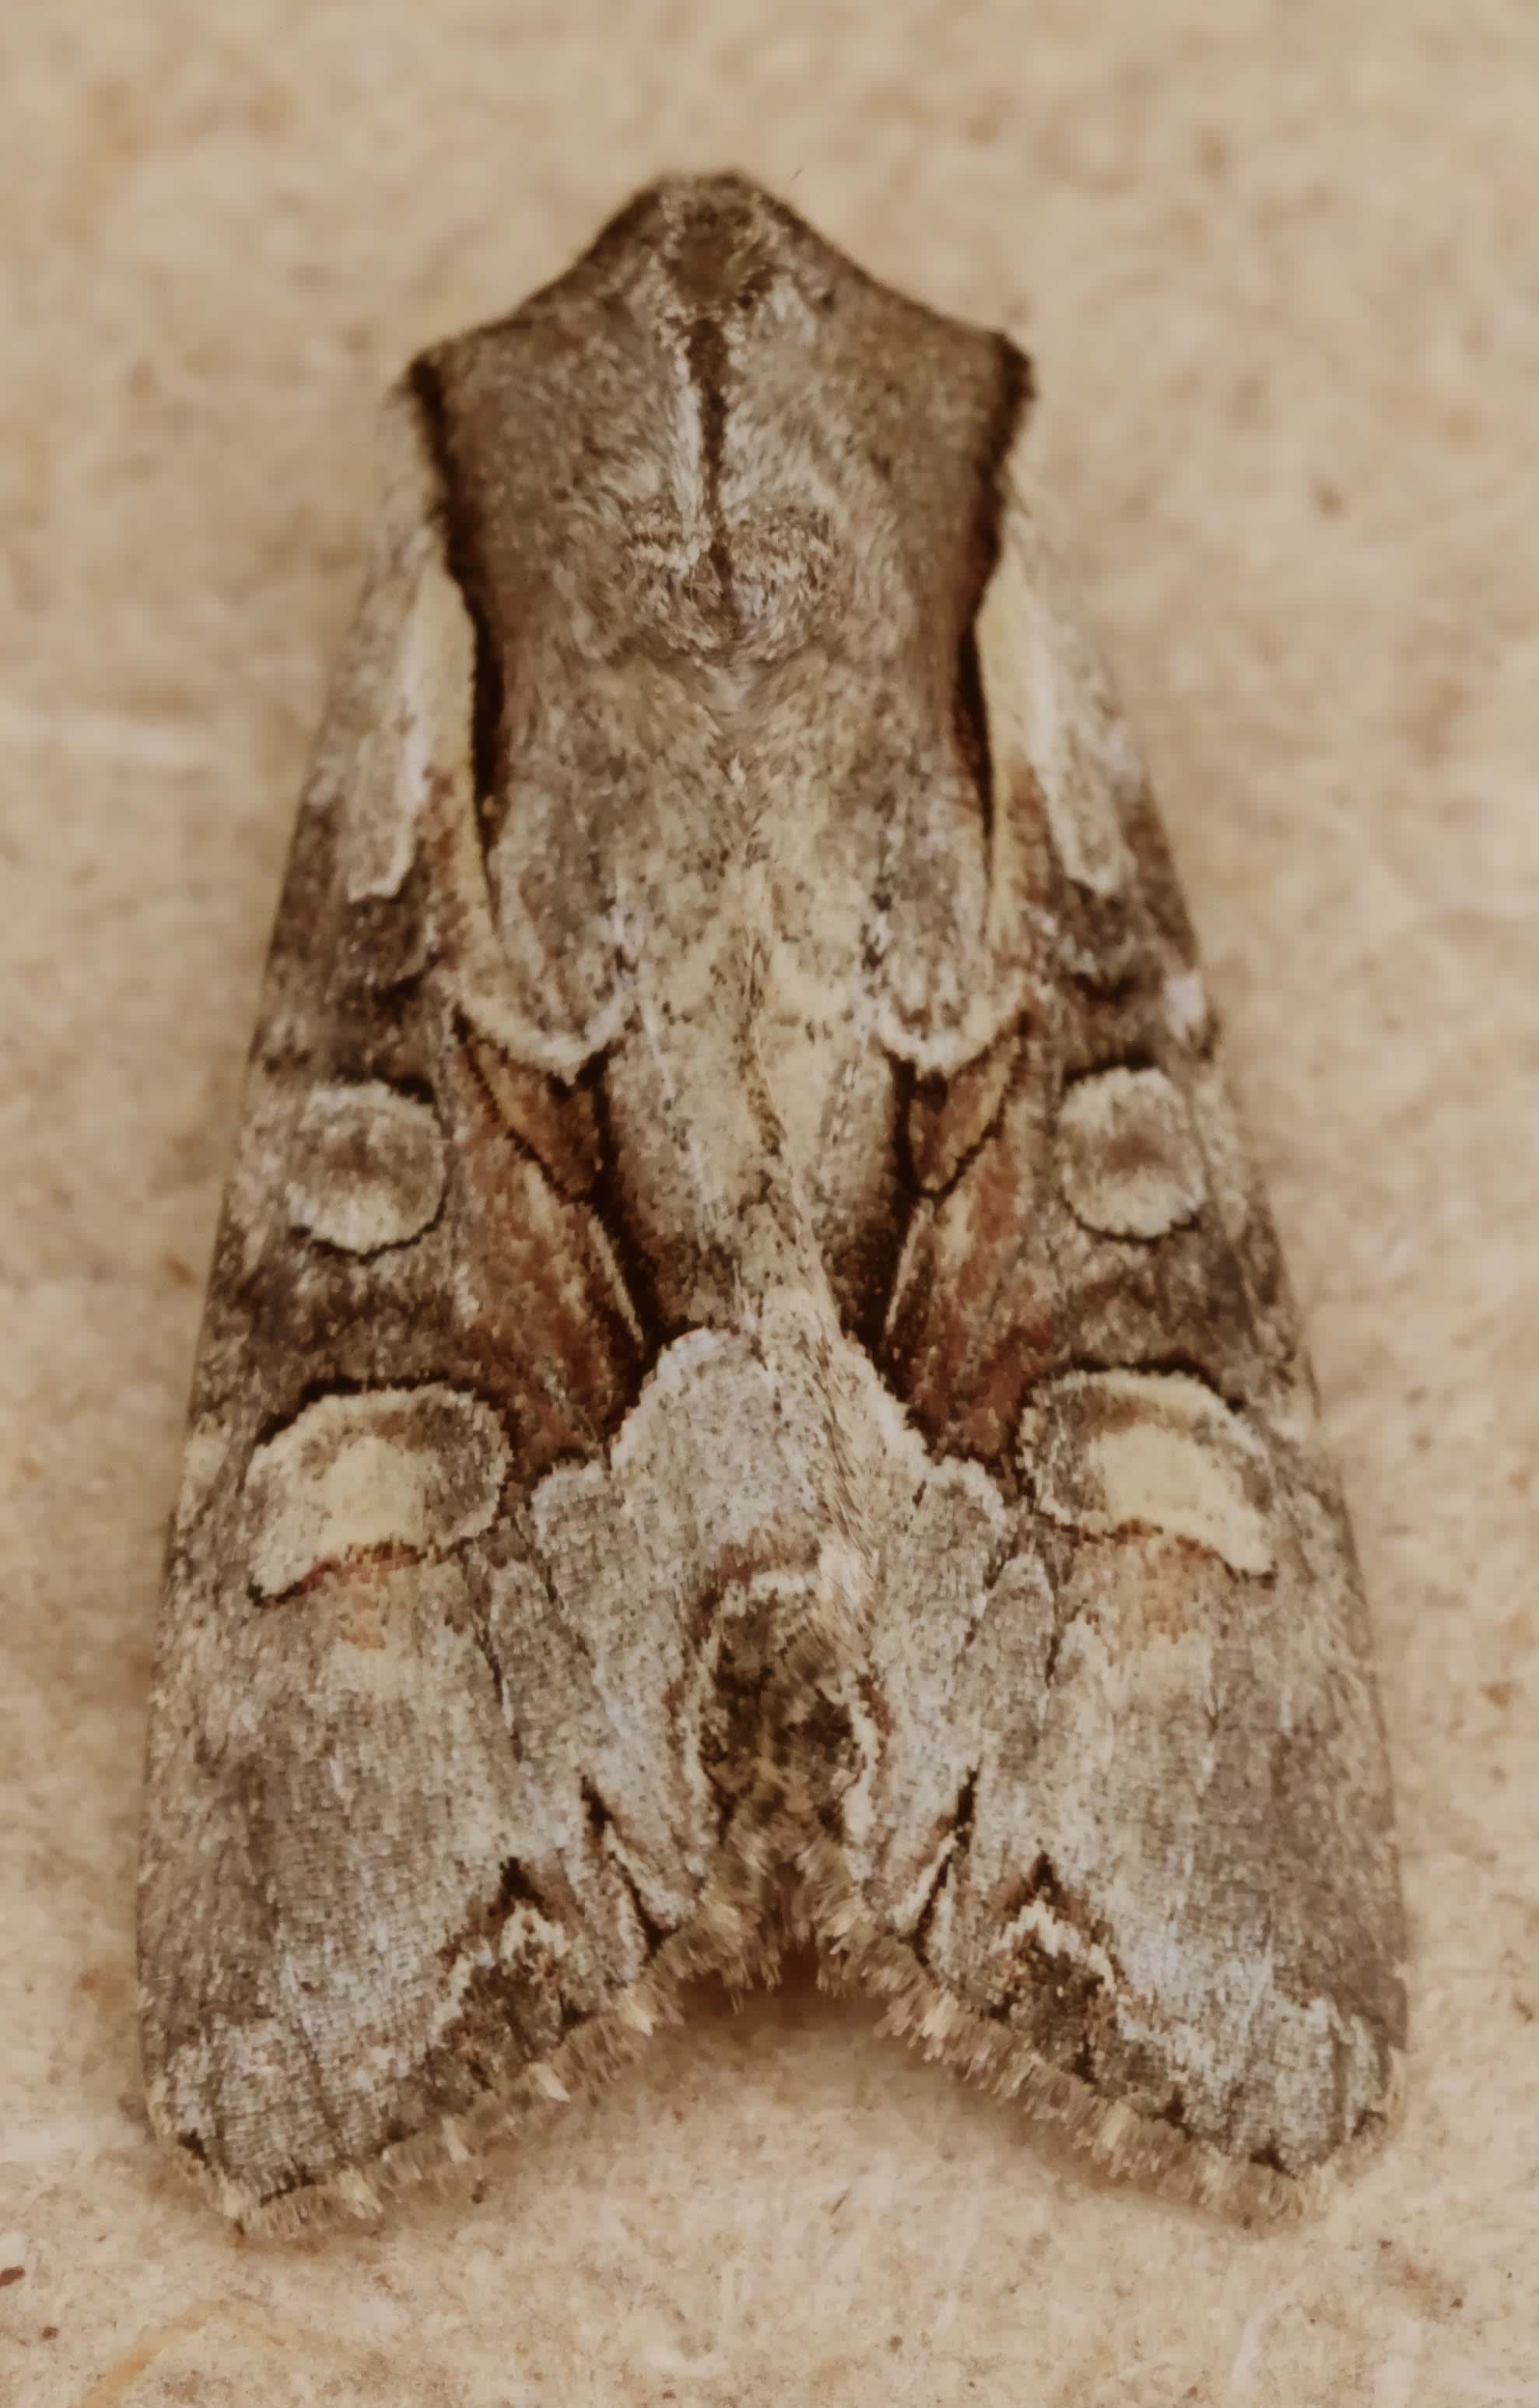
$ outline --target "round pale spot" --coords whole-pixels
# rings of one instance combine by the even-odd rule
[[[308,1097],[298,1125],[300,1154],[287,1195],[292,1223],[331,1245],[363,1254],[406,1242],[429,1226],[440,1207],[447,1178],[444,1141],[430,1108],[380,1082],[319,1085]]]
[[[1059,1114],[1056,1140],[1057,1176],[1070,1208],[1084,1226],[1104,1235],[1147,1240],[1157,1238],[1192,1217],[1204,1199],[1205,1185],[1202,1154],[1184,1101],[1171,1081],[1159,1069],[1119,1067],[1080,1079],[1065,1095]]]
[[[1033,1484],[1039,1510],[1055,1522],[1098,1536],[1142,1529],[1177,1536],[1207,1548],[1238,1572],[1261,1575],[1275,1560],[1266,1520],[1271,1490],[1267,1452],[1250,1426],[1199,1381],[1183,1374],[1116,1370],[1073,1374],[1044,1383],[1022,1416],[1019,1435],[1022,1462]]]
[[[442,1384],[321,1398],[253,1454],[245,1483],[250,1533],[249,1570],[256,1589],[264,1596],[283,1595],[324,1564],[379,1548],[401,1548],[417,1555],[447,1553],[490,1527],[511,1460],[498,1417],[481,1399]]]

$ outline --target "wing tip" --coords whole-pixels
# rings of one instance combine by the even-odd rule
[[[715,1975],[735,1992],[774,1978],[779,1951],[774,1931],[758,1928],[744,1899],[719,1893],[664,1943],[642,1974],[545,2057],[523,2065],[508,2087],[481,2100],[471,2112],[447,2114],[368,2158],[276,2192],[219,2161],[198,2138],[167,2128],[154,2084],[150,2084],[150,2121],[181,2177],[247,2238],[286,2240],[347,2222],[376,2222],[401,2193],[451,2178],[494,2144],[537,2118],[603,2088],[639,2057],[661,2028],[683,2021],[682,1990],[690,1982]]]
[[[469,2113],[450,2114],[382,2149],[377,2156],[279,2190],[267,2190],[178,2135],[162,2133],[179,2174],[247,2238],[285,2240],[348,2221],[376,2222],[401,2193],[453,2176],[494,2143],[538,2116],[549,2116],[575,2099],[601,2088],[637,2057],[662,2025],[679,2021],[677,1992],[686,1974],[653,1964],[610,2005],[576,2030],[549,2057],[523,2065],[508,2087],[483,2100]]]
[[[1082,2163],[1087,2159],[1111,2179],[1246,2226],[1273,2227],[1307,2220],[1321,2212],[1340,2183],[1377,2153],[1399,2119],[1404,2097],[1404,2052],[1392,2047],[1384,2096],[1329,2157],[1293,2174],[1277,2164],[1234,2156],[1163,2119],[1144,2116],[1124,2101],[1106,2099],[1087,2081],[1042,2058],[1022,2036],[970,2009],[915,1960],[904,1944],[869,1926],[846,1928],[824,1960],[832,1986],[877,1998],[885,2007],[880,2029],[919,2048],[927,2057],[1019,2104],[1033,2123],[1057,2132]]]
[[[1404,2088],[1404,2051],[1392,2046],[1383,2096],[1329,2157],[1294,2174],[1273,2163],[1237,2157],[1166,2121],[1146,2116],[1040,2057],[1021,2035],[969,2008],[862,1912],[845,1885],[805,1858],[801,1936],[814,1942],[826,1987],[875,1997],[884,2005],[882,2028],[1007,2100],[1111,2179],[1246,2226],[1273,2227],[1305,2220],[1320,2213],[1341,2180],[1375,2155],[1400,2118]],[[284,2240],[349,2220],[375,2222],[402,2192],[447,2179],[533,2119],[601,2089],[639,2057],[659,2028],[684,2021],[683,1990],[691,1982],[713,1975],[736,1992],[775,1979],[783,1936],[752,1913],[753,1881],[720,1885],[663,1945],[641,1975],[544,2058],[524,2065],[506,2089],[385,2147],[377,2157],[284,2190],[265,2193],[154,2115],[150,2115],[183,2177],[248,2238]]]

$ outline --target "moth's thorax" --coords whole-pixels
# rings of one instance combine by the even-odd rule
[[[669,183],[625,215],[578,265],[508,318],[440,347],[418,364],[415,389],[432,419],[460,568],[489,637],[509,655],[556,626],[600,659],[633,655],[639,644],[666,656],[783,661],[815,634],[856,658],[889,660],[935,649],[949,660],[977,598],[980,523],[994,508],[993,478],[1026,394],[1025,364],[1002,338],[925,309],[872,282],[777,205],[729,177]]]
[[[677,1312],[715,1319],[744,1288],[825,1273],[875,1249],[902,1152],[902,1082],[991,1043],[998,1015],[975,1009],[990,882],[987,736],[976,706],[973,624],[993,556],[1003,458],[1025,396],[1024,366],[1002,339],[926,310],[872,283],[769,199],[729,179],[703,179],[649,194],[569,273],[509,318],[431,353],[416,378],[442,491],[449,563],[475,632],[477,828],[505,975],[525,984],[525,1016],[550,1025],[552,1059],[603,1066],[622,1181]]]

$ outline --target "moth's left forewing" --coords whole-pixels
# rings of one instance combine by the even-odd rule
[[[917,1193],[878,1357],[930,1463],[889,1538],[871,1653],[882,1719],[850,1860],[876,1919],[848,1951],[889,1991],[898,2023],[1061,2118],[1119,2167],[1147,2169],[1194,2193],[1280,2211],[1347,2148],[1380,2129],[1393,2094],[1404,2023],[1400,1912],[1385,1759],[1358,1570],[1269,1214],[1226,1089],[1186,914],[1135,750],[1039,530],[1008,477],[1003,488],[996,564],[975,626],[992,767],[994,899],[977,982],[999,1000],[992,1040],[909,1114]]]
[[[582,1539],[606,1500],[601,1449],[640,1384],[641,1328],[598,1210],[591,1099],[559,1075],[591,1051],[591,1025],[529,974],[535,945],[513,913],[499,941],[475,818],[473,622],[447,552],[447,488],[409,389],[387,407],[382,527],[302,804],[271,953],[194,1376],[183,1487],[169,1553],[150,1719],[140,1894],[141,2040],[153,2124],[221,2208],[253,2226],[285,2229],[337,2207],[368,2213],[385,2190],[566,2086],[557,2067],[619,2062],[652,2025],[640,1986],[663,1936],[694,1901],[696,1793],[654,1777],[673,1664],[665,1618],[635,1650],[623,1616],[580,1592]]]

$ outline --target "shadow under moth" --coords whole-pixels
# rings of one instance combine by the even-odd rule
[[[220,2207],[257,2229],[353,2211],[629,2060],[696,1976],[766,1980],[791,1942],[885,2003],[887,2027],[1065,2128],[1105,2166],[1247,2214],[1284,2212],[1384,2127],[1403,2047],[1402,1928],[1386,1766],[1358,1574],[1272,1226],[1226,1094],[1189,926],[1138,759],[1020,493],[1029,366],[1009,342],[883,289],[748,181],[668,179],[632,202],[573,268],[503,320],[427,351],[390,397],[380,533],[299,813],[207,1300],[157,1656],[141,1880],[142,2038],[153,2125]]]

